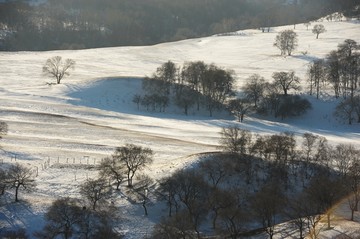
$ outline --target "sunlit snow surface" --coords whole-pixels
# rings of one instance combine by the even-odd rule
[[[0,153],[1,160],[5,163],[17,162],[25,163],[38,170],[39,174],[37,178],[38,188],[35,193],[19,195],[33,203],[26,208],[13,205],[7,208],[8,212],[0,213],[0,227],[26,227],[30,233],[39,229],[43,226],[42,216],[45,210],[42,204],[49,205],[53,199],[63,196],[78,197],[78,185],[88,178],[97,176],[95,170],[86,170],[75,165],[98,164],[103,157],[110,156],[114,148],[129,143],[150,147],[155,153],[155,161],[145,171],[155,179],[168,175],[178,169],[196,162],[198,153],[217,151],[221,127],[238,123],[226,113],[216,113],[214,118],[207,117],[206,111],[201,114],[191,110],[189,116],[182,115],[181,110],[170,108],[164,113],[140,111],[132,101],[133,94],[141,93],[141,77],[149,76],[163,63],[170,60],[180,65],[187,61],[203,61],[236,71],[236,85],[238,89],[250,75],[257,73],[271,81],[272,72],[294,70],[303,81],[303,91],[306,91],[306,73],[309,62],[315,59],[322,58],[346,39],[360,40],[360,24],[356,21],[332,22],[323,21],[327,31],[318,38],[302,24],[297,25],[295,30],[299,37],[299,47],[291,57],[279,56],[279,50],[273,46],[274,38],[281,30],[294,28],[290,26],[273,28],[268,34],[257,30],[247,30],[233,36],[213,36],[151,46],[107,48],[71,51],[27,52],[0,52],[0,120],[8,123],[9,132],[0,142],[3,149]],[[325,136],[332,144],[347,143],[360,147],[360,124],[350,126],[339,123],[333,118],[332,114],[336,101],[327,94],[322,94],[322,101],[310,98],[314,109],[306,115],[299,118],[281,121],[267,120],[249,117],[239,126],[258,134],[270,134],[286,131],[293,131],[299,138],[305,131]],[[127,232],[127,238],[140,238],[151,232],[151,228],[161,215],[160,209],[154,206],[149,209],[149,218],[143,217],[141,206],[131,204],[118,194],[116,203],[124,213],[123,230]],[[42,74],[42,67],[47,59],[56,55],[76,60],[76,68],[70,77],[64,78],[61,85],[49,85],[54,81]],[[69,164],[66,169],[53,166],[57,163]]]

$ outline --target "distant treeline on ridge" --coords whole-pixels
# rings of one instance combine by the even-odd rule
[[[354,6],[360,4],[360,0],[236,0],[184,0],[180,1],[166,0],[123,0],[119,1],[107,0],[48,0],[42,4],[29,4],[25,1],[6,1],[0,3],[0,50],[10,51],[23,50],[78,49],[114,46],[137,45],[146,45],[209,35],[250,28],[260,28],[311,21],[328,14],[338,11],[342,12],[347,16],[360,15]]]

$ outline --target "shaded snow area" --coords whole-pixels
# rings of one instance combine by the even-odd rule
[[[0,202],[0,230],[10,230],[23,227],[30,235],[44,226],[44,213],[53,200],[67,196],[74,198],[79,198],[79,185],[89,178],[97,177],[96,165],[104,158],[111,155],[115,148],[130,143],[151,148],[154,152],[154,162],[145,169],[145,173],[156,179],[169,175],[179,169],[191,165],[199,160],[197,154],[218,151],[221,127],[237,124],[257,134],[272,134],[291,130],[299,138],[303,133],[308,132],[324,136],[333,144],[348,143],[360,148],[360,124],[349,126],[336,121],[333,116],[333,111],[337,101],[328,95],[322,95],[320,100],[307,96],[314,108],[302,117],[282,120],[247,116],[241,124],[224,112],[215,112],[214,117],[192,111],[186,117],[179,109],[171,108],[162,113],[139,110],[132,101],[134,94],[141,94],[141,83],[143,77],[152,75],[161,64],[169,60],[180,65],[188,61],[202,61],[235,70],[237,90],[241,87],[249,76],[256,73],[270,80],[273,72],[294,70],[302,80],[303,92],[306,92],[306,72],[311,61],[324,57],[346,39],[360,40],[360,26],[358,21],[329,22],[323,21],[327,32],[320,35],[319,39],[302,24],[296,26],[295,30],[299,37],[299,46],[292,56],[283,57],[277,48],[273,47],[274,39],[279,32],[286,29],[293,29],[293,25],[274,28],[267,34],[257,30],[246,30],[236,34],[202,38],[142,47],[122,47],[68,51],[30,52],[0,52],[0,120],[8,123],[8,133],[1,141],[0,162],[5,165],[16,162],[26,165],[37,171],[37,189],[31,193],[20,193],[21,203],[13,203],[13,192],[9,190]],[[149,216],[145,217],[141,205],[134,203],[119,192],[112,199],[122,218],[119,222],[121,229],[125,234],[125,238],[142,238],[150,234],[153,227],[166,212],[165,206],[153,198],[149,206]],[[42,75],[42,67],[47,59],[57,55],[75,60],[76,68],[60,85],[48,84],[55,81]],[[340,217],[334,222],[335,228],[324,233],[323,238],[330,238],[342,231],[355,231],[360,228],[359,224],[345,221]],[[275,238],[296,238],[296,233],[292,236],[281,237],[279,232]]]

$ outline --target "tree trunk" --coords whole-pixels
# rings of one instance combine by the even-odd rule
[[[144,198],[142,205],[144,209],[145,215],[146,216],[148,216],[148,213],[146,205],[146,199]]]
[[[20,185],[17,185],[15,188],[15,202],[18,202],[18,192]]]

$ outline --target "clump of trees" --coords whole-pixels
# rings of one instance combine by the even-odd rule
[[[276,117],[281,117],[282,119],[301,115],[307,112],[312,107],[309,101],[300,97],[299,95],[292,95],[288,93],[293,90],[300,90],[300,80],[293,71],[288,72],[273,72],[273,82],[267,82],[264,78],[257,74],[251,76],[245,81],[247,82],[242,88],[246,101],[252,104],[245,109],[255,111],[261,114],[272,114]]]
[[[54,201],[47,211],[45,215],[46,224],[42,230],[35,233],[35,238],[55,238],[59,237],[64,238],[75,238],[75,237],[92,239],[99,238],[110,238],[119,239],[124,237],[114,230],[112,221],[111,212],[97,211],[91,210],[85,207],[82,207],[77,200],[66,197]]]
[[[143,84],[143,90],[146,94],[142,96],[135,95],[133,101],[134,103],[143,105],[147,110],[151,109],[154,110],[158,109],[162,113],[171,101],[177,106],[183,109],[186,116],[191,107],[196,106],[198,111],[202,107],[208,111],[211,117],[215,110],[222,109],[228,97],[233,94],[234,71],[223,69],[213,64],[206,64],[202,61],[185,63],[182,68],[177,67],[173,62],[169,61],[159,66],[151,78],[144,79]]]
[[[359,76],[360,59],[359,46],[355,40],[349,39],[338,45],[338,49],[330,52],[325,59],[320,59],[310,63],[308,70],[308,80],[311,95],[315,92],[318,99],[319,95],[330,86],[333,90],[336,98],[343,98],[336,108],[334,113],[337,118],[341,120],[345,120],[348,124],[352,124],[356,120],[359,124],[360,120],[360,110],[359,112],[360,105],[358,89],[360,85]]]
[[[173,62],[169,61],[159,67],[153,77],[144,79],[142,88],[145,93],[143,96],[136,94],[133,98],[133,102],[139,107],[141,105],[148,110],[158,110],[162,113],[171,102],[183,109],[185,114],[188,114],[189,109],[194,108],[199,111],[202,108],[207,110],[212,117],[215,110],[226,109],[238,118],[239,122],[243,121],[245,115],[254,111],[264,114],[274,114],[274,116],[284,118],[302,115],[312,108],[310,102],[296,95],[290,95],[289,92],[293,90],[300,90],[300,80],[293,71],[287,72],[273,72],[273,82],[269,82],[259,75],[255,74],[249,77],[245,85],[241,89],[244,93],[245,97],[235,97],[233,85],[235,76],[233,71],[229,70],[225,70],[213,64],[208,65],[201,61],[185,63],[182,67],[177,67]]]
[[[233,126],[222,129],[220,145],[224,152],[204,156],[196,167],[180,170],[171,176],[164,178],[159,182],[158,197],[166,202],[168,209],[168,216],[157,224],[153,232],[153,238],[176,237],[198,238],[202,236],[201,228],[206,225],[213,227],[213,233],[220,237],[235,238],[243,237],[254,223],[262,224],[263,230],[271,239],[277,233],[276,224],[289,220],[298,228],[299,238],[304,238],[307,233],[313,238],[317,238],[321,229],[317,225],[324,214],[327,220],[327,227],[331,228],[331,215],[333,211],[333,207],[339,199],[351,192],[355,195],[349,199],[349,208],[355,208],[359,201],[358,173],[356,173],[359,163],[360,150],[350,145],[342,145],[332,146],[328,144],[325,138],[309,133],[305,133],[300,147],[296,143],[294,134],[287,132],[264,136],[254,135],[246,130]],[[337,162],[333,171],[333,162]]]

